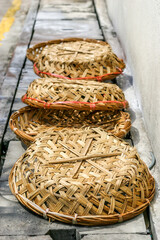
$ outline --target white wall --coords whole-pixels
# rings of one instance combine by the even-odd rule
[[[140,106],[142,110],[145,121],[146,128],[153,148],[154,153],[158,161],[160,162],[160,0],[106,0],[107,2],[109,16],[114,26],[124,50],[125,54],[133,75],[134,84],[139,102]]]

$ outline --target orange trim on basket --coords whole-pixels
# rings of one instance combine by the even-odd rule
[[[34,67],[37,74],[42,73],[40,74],[44,74],[55,77],[60,78],[71,80],[79,80],[96,79],[98,79],[96,80],[101,82],[103,77],[110,75],[114,75],[113,74],[117,75],[122,74],[122,69],[117,67],[117,68],[119,71],[120,72],[116,72],[105,74],[100,76],[90,77],[76,78],[72,78],[66,77],[62,75],[54,74],[47,72],[43,72],[38,69],[36,65],[36,63],[34,63]]]
[[[89,102],[73,101],[61,101],[50,103],[48,103],[46,102],[35,98],[27,97],[26,93],[22,98],[23,103],[25,99],[26,100],[27,99],[39,102],[44,104],[44,108],[50,107],[50,105],[61,104],[69,104],[69,103],[73,104],[71,103],[76,104],[85,104],[90,105],[90,110],[94,110],[96,106],[97,103],[119,103],[123,104],[123,107],[126,108],[127,102],[126,100],[122,102],[120,101],[112,101],[114,100],[106,101],[99,101],[91,103]]]

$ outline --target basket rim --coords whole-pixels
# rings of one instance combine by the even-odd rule
[[[64,101],[52,102],[48,102],[34,98],[29,97],[28,98],[26,93],[25,95],[23,95],[21,99],[22,101],[23,102],[29,105],[31,104],[35,104],[33,105],[38,108],[51,109],[63,109],[61,108],[68,109],[87,110],[103,110],[108,109],[107,106],[108,104],[112,104],[112,103],[117,105],[117,110],[120,109],[125,109],[129,107],[129,104],[127,100],[123,101],[111,101],[113,100],[105,101],[99,101],[90,103],[90,102],[71,101]],[[100,105],[104,103],[106,105],[104,106]]]
[[[114,78],[117,74],[117,76],[123,73],[123,69],[117,67],[117,68],[119,71],[120,72],[116,71],[118,72],[113,72],[98,76],[89,77],[85,77],[81,78],[83,77],[73,78],[67,77],[63,75],[53,74],[48,72],[44,72],[39,70],[36,64],[38,63],[36,61],[33,66],[34,71],[39,77],[42,74],[53,77],[57,78],[61,78],[71,80],[96,80],[100,82],[104,80],[103,79],[105,80],[105,77],[110,76],[114,76]]]
[[[153,183],[153,188],[148,198],[146,198],[144,203],[137,207],[133,210],[129,212],[120,214],[100,215],[90,215],[78,216],[78,214],[75,214],[75,216],[73,216],[65,214],[60,214],[56,212],[52,212],[48,209],[44,210],[39,206],[23,196],[17,192],[17,190],[15,187],[15,182],[14,185],[14,190],[12,184],[13,174],[17,161],[16,162],[12,168],[8,179],[10,189],[13,195],[26,207],[31,210],[35,213],[46,219],[49,218],[50,220],[52,219],[57,220],[62,222],[71,223],[74,225],[86,225],[91,226],[106,225],[115,223],[119,223],[133,218],[142,213],[150,204],[154,196],[155,192],[155,181],[152,175],[150,173],[150,179]],[[60,220],[61,216],[64,220]],[[111,220],[108,222],[104,221],[106,220]],[[87,221],[91,221],[93,222],[89,222]],[[96,220],[97,221],[94,221],[92,220]]]
[[[24,107],[14,112],[11,116],[9,122],[10,129],[18,136],[24,140],[31,141],[31,142],[35,141],[35,137],[33,137],[28,134],[27,134],[22,130],[21,130],[14,126],[15,122],[16,119],[22,114],[26,112],[29,112],[33,110],[35,110],[37,109],[30,106],[25,106],[27,107]],[[128,132],[131,126],[131,124],[130,115],[128,118],[128,114],[130,113],[126,112],[120,111],[121,115],[124,115],[121,117],[126,117],[125,120],[125,126],[123,130],[122,128],[118,135],[116,135],[114,136],[120,137],[122,132],[124,136],[121,137],[122,139]]]
[[[93,43],[97,43],[101,45],[107,45],[111,47],[108,43],[109,42],[94,39],[86,38],[79,38],[72,37],[68,38],[55,39],[47,41],[46,41],[39,43],[38,43],[27,49],[27,55],[26,55],[29,60],[34,61],[34,59],[29,56],[30,53],[37,48],[40,48],[46,46],[46,45],[57,44],[64,42],[69,42],[84,41]]]
[[[36,44],[33,46],[27,49],[27,53],[26,55],[28,59],[34,63],[34,64],[33,68],[35,73],[39,76],[50,75],[50,73],[40,71],[37,67],[36,64],[36,60],[32,54],[32,51],[39,48],[44,47],[47,45],[56,44],[64,42],[69,42],[84,41],[93,43],[97,43],[101,45],[107,45],[111,47],[108,43],[109,42],[94,39],[84,38],[79,38],[69,37],[71,38],[58,39],[47,41]],[[90,77],[86,77],[85,79],[87,80],[98,80],[96,81],[110,80],[116,77],[117,75],[122,74],[123,70],[125,67],[126,66],[123,60],[123,59],[118,58],[118,55],[117,57],[121,62],[122,63],[122,67],[120,68],[116,68],[120,71],[118,72],[114,72],[100,76],[94,77],[96,76]],[[57,74],[51,74],[52,77],[58,77],[58,76]],[[65,76],[61,75],[59,77],[62,78],[66,78]],[[73,79],[79,79],[77,78],[68,78],[68,79],[72,80]],[[83,79],[85,78],[78,78],[81,80],[85,80]],[[107,79],[108,76],[111,77]]]
[[[9,125],[10,129],[17,135],[21,138],[29,141],[34,141],[34,138],[31,136],[27,134],[23,131],[19,129],[14,126],[15,120],[16,119],[23,113],[27,111],[29,111],[33,108],[29,106],[25,106],[27,107],[24,107],[16,111],[10,116]]]

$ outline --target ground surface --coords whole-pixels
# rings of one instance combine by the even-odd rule
[[[0,7],[1,5],[0,12],[0,88],[1,88],[7,69],[11,58],[21,33],[24,23],[25,18],[29,8],[30,0],[29,1],[19,0],[20,4],[19,6],[20,6],[19,10],[18,10],[14,12],[15,6],[18,4],[12,5],[13,1],[9,0],[5,1],[6,0],[0,0]],[[13,18],[14,18],[13,23],[11,23]]]
[[[114,225],[103,227],[76,227],[56,222],[50,223],[46,220],[39,217],[30,212],[21,205],[11,193],[8,184],[8,175],[14,163],[25,150],[15,136],[8,127],[8,120],[11,113],[24,106],[20,98],[25,92],[29,84],[36,76],[33,71],[31,62],[27,60],[25,56],[28,46],[43,41],[67,37],[85,37],[108,41],[119,57],[123,57],[124,55],[113,28],[108,18],[106,5],[104,1],[80,0],[53,0],[33,0],[30,5],[24,4],[24,12],[19,19],[17,17],[17,24],[14,29],[11,45],[14,47],[17,42],[10,65],[8,59],[9,46],[5,51],[5,44],[7,44],[7,37],[10,33],[9,31],[0,48],[1,52],[6,51],[2,56],[1,63],[9,66],[7,71],[2,67],[4,77],[1,81],[0,100],[0,135],[2,156],[1,161],[3,168],[0,180],[0,239],[53,239],[57,240],[62,239],[72,240],[70,239],[97,240],[110,239],[114,240],[119,239],[128,240],[132,239],[143,240],[149,240],[158,238],[158,225],[159,219],[157,214],[158,204],[158,185],[157,192],[154,202],[149,209],[142,214],[132,220]],[[126,98],[130,104],[130,112],[132,119],[132,128],[126,140],[136,146],[142,158],[149,167],[152,160],[151,154],[152,150],[143,123],[143,119],[136,100],[132,83],[132,78],[128,65],[123,75],[117,78],[116,82],[124,91]],[[152,170],[158,182],[158,169]],[[29,6],[29,10],[27,16],[25,16]],[[19,34],[22,29],[22,35]],[[20,14],[20,11],[15,14]]]

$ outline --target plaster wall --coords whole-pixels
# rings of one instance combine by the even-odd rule
[[[117,33],[124,51],[126,59],[130,66],[134,81],[134,85],[138,99],[144,118],[146,129],[151,142],[154,153],[160,164],[160,0],[133,0],[135,1],[127,0],[106,0],[108,8],[108,11],[111,22],[112,22]]]

